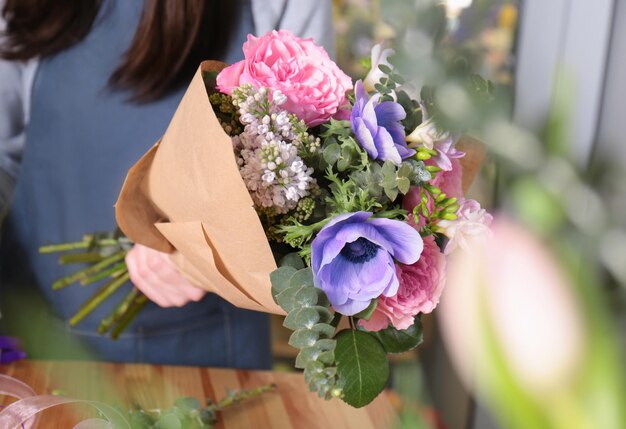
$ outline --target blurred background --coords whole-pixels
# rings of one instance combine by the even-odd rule
[[[621,123],[626,110],[626,2],[615,0],[451,0],[434,2],[427,0],[334,0],[338,64],[354,76],[361,76],[372,45],[383,42],[397,53],[391,60],[416,89],[425,84],[435,87],[445,113],[486,145],[490,154],[479,179],[475,182],[470,194],[496,214],[494,247],[485,251],[480,273],[459,279],[471,299],[458,303],[444,295],[437,317],[425,319],[425,341],[418,351],[394,357],[392,382],[405,412],[404,427],[464,429],[517,428],[626,428],[623,353],[624,288],[626,281],[626,149]],[[487,107],[477,107],[455,77],[462,68],[491,80],[495,86]],[[284,348],[277,322],[274,353],[288,361],[290,351]]]

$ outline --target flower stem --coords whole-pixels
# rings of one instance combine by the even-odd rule
[[[88,285],[99,281],[109,277],[115,278],[127,272],[127,267],[125,262],[119,262],[111,267],[82,280],[79,282],[83,286]]]
[[[59,264],[64,265],[70,264],[85,263],[95,263],[100,261],[104,258],[100,253],[96,252],[87,252],[83,253],[75,253],[71,254],[63,255],[59,258]]]
[[[145,295],[141,294],[136,297],[129,305],[117,324],[111,331],[111,338],[115,340],[119,338],[119,336],[128,326],[135,318],[140,312],[147,303],[148,299]]]
[[[218,402],[214,404],[210,404],[207,408],[214,412],[218,412],[223,410],[231,406],[239,404],[243,401],[248,400],[255,397],[267,392],[272,392],[276,390],[276,384],[271,384],[262,386],[249,390],[229,392],[228,396],[222,399]]]
[[[116,246],[120,244],[120,240],[116,239],[102,239],[97,241],[89,240],[85,240],[78,242],[74,242],[54,244],[41,246],[38,252],[44,254],[61,252],[82,249],[86,249],[92,247],[105,247]],[[85,238],[89,238],[87,235]]]
[[[82,320],[104,301],[114,293],[125,283],[130,279],[129,274],[125,273],[124,275],[113,279],[101,287],[79,310],[70,320],[69,325],[74,326]]]
[[[133,287],[133,288],[117,306],[109,316],[102,320],[98,328],[98,332],[102,335],[109,331],[114,322],[118,322],[125,315],[133,301],[139,296],[140,292],[138,289]]]
[[[83,280],[109,266],[123,259],[127,252],[123,250],[110,256],[91,266],[72,274],[62,278],[53,283],[52,288],[54,291],[65,287],[75,282]]]

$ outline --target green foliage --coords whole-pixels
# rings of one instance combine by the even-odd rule
[[[378,299],[372,299],[370,303],[366,309],[354,315],[355,318],[363,319],[365,320],[369,320],[378,306]]]
[[[334,215],[359,211],[374,211],[383,207],[379,201],[370,195],[370,190],[358,186],[354,181],[350,180],[342,181],[338,175],[329,168],[325,176],[330,182],[329,188],[332,194],[326,198],[327,210],[331,216]]]
[[[331,323],[335,317],[330,309],[330,303],[322,290],[314,287],[313,276],[311,268],[305,268],[297,270],[291,266],[282,266],[271,274],[273,299],[288,313],[282,325],[294,331],[289,340],[289,344],[294,347],[300,349],[296,359],[295,366],[304,370],[304,377],[311,391],[317,392],[319,396],[328,399],[342,396],[342,391],[337,385],[337,373],[334,356],[336,342],[333,338],[336,329]]]
[[[423,327],[420,319],[418,316],[412,326],[405,330],[397,330],[392,326],[377,332],[369,332],[369,334],[378,340],[383,347],[386,353],[402,353],[410,350],[418,346],[423,340]]]
[[[377,339],[365,332],[357,330],[342,330],[336,337],[337,344],[335,352],[339,384],[342,388],[344,395],[342,399],[353,407],[363,407],[375,399],[377,395],[381,393],[387,383],[389,375],[389,367],[385,351]]]
[[[132,429],[210,429],[218,422],[217,412],[267,392],[275,390],[275,385],[268,385],[249,390],[239,391],[228,391],[227,396],[216,402],[208,401],[204,406],[196,399],[192,397],[183,397],[176,400],[174,406],[166,409],[146,410],[137,403],[126,415]]]

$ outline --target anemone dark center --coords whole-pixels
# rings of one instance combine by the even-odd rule
[[[362,237],[356,240],[356,241],[345,244],[341,251],[341,255],[343,256],[351,262],[356,263],[364,263],[372,259],[376,254],[379,248],[379,246]]]

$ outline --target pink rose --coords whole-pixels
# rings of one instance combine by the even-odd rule
[[[222,70],[217,77],[217,87],[222,93],[231,94],[234,88],[244,84],[250,84],[258,88],[265,87],[271,90],[280,90],[288,100],[280,106],[304,121],[309,126],[315,126],[327,121],[332,117],[345,115],[342,108],[347,107],[346,92],[353,88],[352,81],[330,58],[325,50],[314,43],[312,39],[302,39],[285,30],[275,30],[259,38],[248,34],[248,40],[243,44],[244,59]]]
[[[431,313],[438,304],[445,282],[445,256],[440,252],[433,235],[423,238],[424,249],[420,258],[416,263],[409,265],[397,264],[396,269],[399,281],[399,288],[397,294],[392,297],[380,297],[377,307],[369,321],[359,320],[359,325],[370,331],[378,331],[386,328],[390,322],[395,328],[400,330],[409,328],[414,322],[414,317],[419,313]]]

